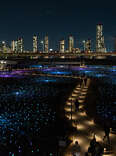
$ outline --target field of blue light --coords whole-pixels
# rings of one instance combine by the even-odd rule
[[[109,120],[112,122],[116,121],[116,112],[113,111],[116,110],[116,97],[115,99],[116,91],[116,66],[86,66],[85,68],[77,67],[76,66],[68,68],[64,66],[65,67],[61,68],[57,66],[58,67],[53,67],[46,69],[43,70],[44,73],[46,73],[46,72],[53,75],[55,74],[58,75],[62,75],[62,72],[65,75],[71,75],[71,73],[75,75],[82,76],[84,76],[92,78],[96,78],[102,82],[103,86],[101,88],[101,93],[102,101],[97,104],[97,109],[96,107],[97,112],[96,112],[102,119]],[[107,96],[110,99],[105,100]]]
[[[33,70],[35,71],[47,74],[56,75],[71,75],[84,76],[96,78],[102,80],[104,87],[101,92],[102,99],[105,99],[105,97],[109,97],[109,101],[112,101],[107,105],[104,100],[99,104],[97,106],[97,112],[102,118],[109,119],[112,121],[116,121],[116,115],[113,110],[116,105],[115,100],[113,102],[112,100],[116,94],[116,66],[87,66],[83,68],[75,66],[64,66],[50,67],[38,65],[34,65],[32,70],[17,70],[9,72],[0,72],[0,77],[2,81],[7,80],[12,82],[8,83],[1,83],[0,90],[0,123],[1,131],[0,131],[2,139],[5,140],[6,135],[6,129],[7,129],[13,132],[18,131],[20,134],[22,127],[27,130],[22,133],[31,134],[35,133],[39,134],[41,127],[47,126],[50,123],[54,123],[56,119],[56,113],[48,104],[47,97],[51,97],[51,94],[54,98],[60,92],[59,88],[55,88],[53,84],[69,82],[69,84],[72,80],[71,78],[67,78],[59,77],[61,78],[53,77],[41,77],[36,75],[32,77]]]
[[[74,79],[68,78],[61,78],[49,77],[31,76],[26,76],[20,78],[20,73],[22,73],[22,77],[23,76],[22,72],[16,72],[14,73],[18,76],[16,77],[12,77],[12,73],[10,77],[2,77],[0,80],[1,84],[0,91],[0,139],[4,142],[8,141],[7,140],[7,131],[10,131],[10,134],[14,135],[18,134],[19,135],[23,134],[29,137],[29,136],[40,135],[41,129],[47,127],[56,123],[56,111],[54,107],[49,104],[49,100],[47,99],[55,97],[59,95],[60,91],[59,87],[53,86],[57,83],[61,85],[65,83],[69,83]],[[3,75],[7,74],[11,74],[7,72],[8,73],[3,73]],[[66,91],[65,88],[62,90]],[[12,138],[10,141],[12,142]]]

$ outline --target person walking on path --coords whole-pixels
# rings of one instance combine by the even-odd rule
[[[78,145],[78,141],[75,141],[75,143],[73,147],[72,148],[72,156],[80,156],[81,149],[79,143]]]
[[[88,154],[92,156],[102,156],[103,152],[103,147],[99,144],[101,143],[97,142],[95,136],[94,137],[90,142],[90,145],[88,149]]]
[[[110,132],[110,128],[105,122],[104,127],[105,136],[103,138],[103,142],[105,139],[106,137],[109,145],[110,144],[110,140],[109,136]]]

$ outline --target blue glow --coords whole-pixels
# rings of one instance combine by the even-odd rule
[[[94,76],[99,78],[100,77],[104,77],[106,75],[102,74],[97,74]]]
[[[83,71],[86,73],[91,73],[93,71]]]
[[[45,67],[43,69],[41,65],[33,65],[32,67],[38,68],[37,70],[33,69],[29,71],[27,70],[8,72],[0,73],[7,77],[9,77],[15,75],[20,76],[18,75],[23,75],[27,74],[28,75],[24,81],[18,82],[17,80],[17,85],[14,84],[16,83],[9,84],[5,86],[1,84],[2,89],[0,91],[0,101],[3,101],[3,103],[8,103],[7,108],[3,105],[4,108],[3,113],[0,114],[0,126],[3,130],[5,133],[6,126],[10,132],[13,132],[20,131],[20,134],[25,135],[25,132],[21,131],[22,126],[24,126],[28,128],[26,129],[30,129],[30,134],[36,133],[40,134],[39,133],[41,129],[42,128],[37,125],[42,125],[43,127],[49,125],[49,120],[50,122],[54,122],[56,118],[55,117],[55,113],[48,105],[47,100],[43,100],[44,98],[52,96],[56,96],[59,91],[53,84],[68,82],[70,83],[72,79],[73,78],[64,78],[62,75],[72,75],[74,72],[74,75],[84,75],[88,77],[95,77],[99,79],[103,79],[103,83],[112,85],[116,84],[116,68],[114,65],[113,67],[109,66],[87,66],[86,68],[82,68],[75,66],[70,67],[70,68],[66,66],[48,67],[43,66]],[[111,118],[112,120],[116,120],[116,116],[112,116],[112,113],[110,108],[105,109],[105,107],[99,108],[97,108],[99,114],[107,119],[107,118]],[[38,75],[39,71],[40,71],[46,75],[51,73],[51,76],[42,76]],[[34,127],[31,127],[30,122],[30,121],[34,121],[33,122]],[[0,137],[1,141],[2,135],[4,138],[5,134],[4,132]],[[14,103],[11,107],[10,102],[13,103],[12,100],[13,98],[14,102]],[[108,95],[110,95],[111,94],[109,90]],[[32,100],[31,104],[28,102]],[[3,94],[2,90],[3,88],[4,92]],[[62,76],[55,76],[57,75],[61,75]],[[34,106],[36,109],[33,109]],[[36,99],[35,101],[32,99]],[[65,87],[64,90],[66,90]],[[29,76],[30,73],[30,78]],[[7,91],[6,89],[7,86]],[[33,104],[34,101],[34,105]]]
[[[44,82],[49,82],[49,80],[44,80]]]
[[[67,75],[72,74],[72,72],[60,71],[49,71],[51,72],[47,72],[47,73],[55,75]]]
[[[21,93],[17,92],[16,91],[16,95],[19,95]]]
[[[116,69],[110,68],[109,71],[114,72],[116,72]]]
[[[32,65],[29,67],[38,68],[42,68],[44,66],[40,65]]]
[[[12,93],[12,95],[13,95],[19,96],[26,95],[26,90],[21,90],[23,91],[17,91]]]
[[[51,82],[55,82],[59,80],[58,79],[49,77],[41,77],[33,79],[34,82],[40,83],[44,82],[42,83],[46,82],[45,83]]]

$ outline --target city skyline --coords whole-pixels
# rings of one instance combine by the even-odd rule
[[[38,34],[38,32],[42,39],[47,33],[48,35],[50,40],[55,42],[49,44],[56,45],[58,40],[59,42],[63,37],[64,39],[71,34],[77,39],[80,44],[82,40],[86,40],[89,38],[92,40],[94,45],[96,36],[95,29],[96,24],[101,23],[103,24],[104,28],[104,34],[106,46],[107,49],[113,49],[114,45],[113,44],[113,40],[114,36],[116,36],[115,7],[113,0],[111,0],[109,4],[103,0],[102,2],[98,0],[99,1],[95,0],[94,2],[90,1],[83,2],[79,0],[78,2],[74,0],[70,1],[63,0],[61,1],[54,0],[49,1],[45,0],[41,1],[31,1],[27,3],[27,1],[23,2],[21,0],[18,4],[14,1],[8,1],[6,0],[5,2],[1,2],[0,11],[1,24],[0,29],[0,40],[5,40],[7,39],[9,41],[19,37],[19,36],[23,36],[25,40],[25,48],[28,49],[32,49],[32,38],[33,34]]]
[[[52,50],[53,51],[59,51],[61,52],[66,51],[68,50],[69,52],[74,51],[78,48],[79,51],[88,51],[107,52],[113,51],[115,50],[115,39],[114,41],[112,40],[113,43],[111,44],[114,44],[114,46],[112,50],[107,49],[107,44],[105,43],[104,32],[104,28],[102,24],[97,24],[96,27],[96,39],[92,39],[88,38],[81,41],[81,43],[79,43],[79,39],[75,38],[72,34],[69,35],[65,38],[60,39],[62,40],[57,41],[56,45],[52,43],[55,41],[50,40],[50,36],[46,35],[45,34],[44,38],[41,38],[40,35],[34,34],[32,37],[32,39],[31,48],[28,47],[28,51],[32,51],[35,52],[39,51],[43,51],[47,52]],[[26,50],[27,52],[27,49],[25,47],[25,41],[24,37],[18,37],[17,40],[8,41],[12,43],[8,43],[4,41],[1,41],[1,43],[4,47],[4,43],[6,45],[10,45],[9,48],[11,46],[11,50],[14,51],[20,51],[22,52]],[[22,41],[21,46],[23,47],[20,47],[20,40],[22,40],[21,43]]]
[[[113,0],[108,1],[104,0],[44,0],[22,0],[18,1],[14,0],[6,0],[0,2],[0,156],[87,156],[116,156],[116,69],[116,2]]]

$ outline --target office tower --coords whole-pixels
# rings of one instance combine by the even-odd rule
[[[69,52],[73,52],[74,44],[74,40],[73,36],[69,36],[68,47]]]
[[[17,52],[18,50],[18,41],[15,41],[15,50],[13,51]]]
[[[14,39],[11,43],[11,49],[13,52],[17,52],[18,50],[18,41],[14,41]]]
[[[37,43],[38,45],[37,37],[35,34],[33,37],[33,51],[35,54],[38,50],[38,46]]]
[[[44,41],[44,52],[47,53],[48,53],[49,49],[49,45],[48,36],[45,36]]]
[[[65,40],[61,40],[60,42],[60,46],[59,49],[60,47],[59,51],[62,53],[64,53],[65,49]]]
[[[15,42],[17,42],[13,40],[12,42],[11,40],[11,51],[13,51],[14,53],[15,49]]]
[[[85,51],[87,52],[91,52],[91,40],[89,39],[85,41]]]
[[[103,30],[103,26],[104,25],[101,24],[97,25],[96,38],[96,52],[106,52],[105,44],[104,41]]]
[[[23,43],[23,38],[19,38],[17,42],[18,46],[17,44],[18,48],[18,52],[21,52],[22,53],[24,49],[22,48],[24,48]]]

